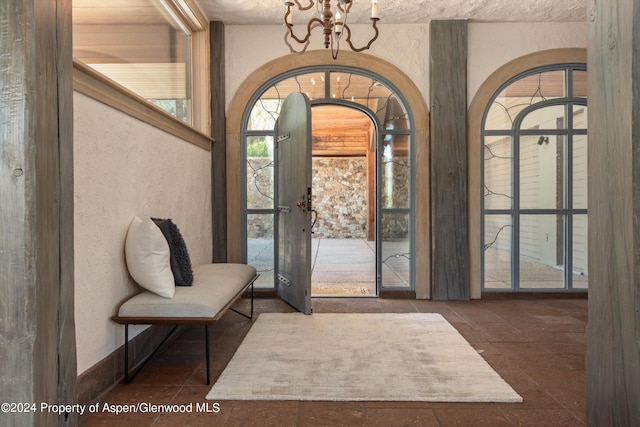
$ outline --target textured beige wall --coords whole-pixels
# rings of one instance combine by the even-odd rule
[[[129,277],[124,258],[124,243],[128,226],[133,216],[155,216],[172,218],[183,234],[194,265],[210,262],[212,254],[210,172],[210,152],[186,142],[76,92],[74,96],[75,250],[75,312],[79,375],[123,344],[124,336],[123,327],[110,320],[120,302],[140,289]]]
[[[537,51],[560,48],[586,47],[586,22],[486,23],[470,22],[468,29],[469,33],[468,62],[468,102],[470,103],[479,87],[490,74],[504,64],[518,57]],[[245,79],[257,68],[269,61],[290,53],[283,40],[284,30],[283,26],[261,26],[231,25],[226,27],[227,105]],[[365,52],[388,61],[406,73],[416,85],[429,106],[429,23],[396,25],[380,23],[380,36],[369,50]],[[353,25],[354,40],[359,36],[369,35],[371,30],[367,25]],[[319,36],[315,35],[308,49],[323,49]],[[356,45],[364,41],[357,40]]]
[[[226,26],[225,38],[226,44],[226,71],[227,85],[226,90],[227,106],[244,80],[254,71],[267,62],[290,53],[284,42],[284,27],[280,25],[268,26],[237,26]],[[376,56],[389,62],[402,70],[415,84],[423,95],[428,99],[428,82],[429,58],[428,54],[429,24],[381,25],[379,38],[375,41],[370,50],[364,51],[364,53]],[[374,34],[369,25],[352,25],[353,43],[358,47],[366,44],[366,38]],[[308,50],[324,50],[320,33],[314,33]],[[350,51],[348,46],[341,46],[341,50]]]
[[[587,27],[586,22],[538,23],[469,23],[468,30],[468,104],[470,104],[478,89],[493,72],[509,61],[534,52],[562,48],[586,48],[587,42]]]

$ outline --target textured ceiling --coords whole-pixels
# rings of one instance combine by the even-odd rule
[[[426,23],[433,19],[465,19],[478,22],[569,22],[586,21],[586,0],[379,0],[379,15],[382,23],[397,24]],[[270,25],[282,23],[285,9],[283,0],[197,0],[209,19],[231,25]],[[349,16],[349,23],[367,23],[370,15],[370,0],[355,0],[352,12]],[[311,11],[297,13],[306,17],[305,22],[311,15]],[[308,0],[299,0],[302,5],[308,4]],[[301,22],[294,18],[294,23]]]

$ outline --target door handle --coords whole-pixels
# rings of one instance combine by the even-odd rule
[[[317,210],[313,209],[311,211],[312,215],[314,214],[311,226],[311,233],[314,234],[313,228],[314,228],[318,218],[318,214]]]
[[[303,212],[306,208],[306,203],[304,195],[302,195],[296,202],[296,206],[302,210]]]

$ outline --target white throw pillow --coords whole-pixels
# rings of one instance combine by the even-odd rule
[[[170,250],[167,242],[161,231],[150,218],[141,219],[135,216],[129,227],[125,245],[125,251],[127,266],[130,274],[137,283],[144,288],[163,297],[172,298],[175,293],[175,283],[170,264]]]

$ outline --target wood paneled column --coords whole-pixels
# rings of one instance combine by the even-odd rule
[[[225,89],[225,30],[223,22],[210,22],[210,28],[211,64],[210,71],[212,135],[214,141],[211,152],[212,160],[212,222],[213,244],[213,262],[227,262],[227,203],[226,150],[227,145],[226,140]]]
[[[77,379],[73,281],[73,106],[71,1],[17,0],[0,2],[0,80],[0,256],[0,402],[35,403],[37,411],[0,412],[0,425],[34,426],[77,425],[77,412],[71,411],[60,414],[41,409],[41,403],[73,405],[76,401],[76,383]]]
[[[589,426],[640,426],[640,1],[613,0],[596,2],[588,1],[588,110],[589,242],[589,320],[587,330],[586,366],[587,416]]]
[[[431,120],[430,124],[431,134],[431,212],[432,282],[431,297],[435,300],[467,300],[470,294],[469,271],[467,177],[468,177],[467,156],[467,101],[466,92],[467,70],[467,22],[460,20],[448,20],[444,21],[432,21],[430,27],[430,53],[431,57],[430,74]]]

